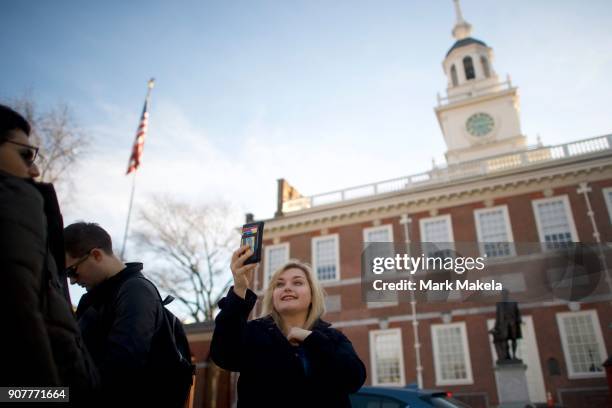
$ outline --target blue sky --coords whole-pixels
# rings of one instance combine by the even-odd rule
[[[450,33],[455,19],[452,0],[422,1],[395,0],[381,1],[308,0],[298,1],[106,1],[102,2],[3,0],[0,11],[0,46],[3,58],[0,97],[5,100],[31,92],[43,108],[59,101],[70,103],[80,124],[94,142],[78,171],[76,198],[63,206],[67,223],[79,219],[96,220],[109,229],[116,241],[121,238],[131,183],[123,176],[149,77],[158,79],[152,98],[150,130],[138,179],[136,206],[146,204],[147,194],[164,192],[192,201],[229,200],[237,206],[237,224],[246,210],[262,219],[274,215],[276,180],[282,176],[307,195],[429,170],[432,156],[440,163],[446,150],[433,110],[438,92],[443,94],[447,83],[440,63],[454,41]],[[612,62],[612,3],[608,1],[504,1],[462,0],[463,15],[473,26],[473,36],[494,47],[494,67],[502,79],[509,73],[521,96],[522,131],[533,144],[538,133],[545,144],[557,144],[612,132],[610,103]]]

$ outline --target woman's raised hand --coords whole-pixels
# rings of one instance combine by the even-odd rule
[[[234,281],[234,292],[243,299],[246,297],[246,291],[252,279],[253,271],[258,265],[258,263],[244,265],[244,263],[253,253],[253,252],[248,245],[244,245],[233,253],[231,261],[231,269]]]

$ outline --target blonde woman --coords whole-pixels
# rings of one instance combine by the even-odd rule
[[[211,356],[214,362],[224,369],[241,373],[238,382],[238,407],[350,407],[349,394],[358,390],[365,381],[366,369],[347,338],[320,318],[324,311],[324,292],[309,266],[298,261],[290,261],[277,270],[272,276],[263,297],[263,318],[246,321],[258,297],[248,287],[257,264],[243,265],[252,252],[246,245],[233,253],[231,266],[234,282],[226,297],[219,302],[220,312],[217,317],[211,347]]]

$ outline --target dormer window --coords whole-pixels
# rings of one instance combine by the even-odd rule
[[[463,58],[463,63],[465,74],[466,79],[468,80],[475,79],[475,72],[472,58],[470,56],[466,56],[468,57]]]
[[[489,64],[487,59],[484,55],[480,57],[481,63],[485,77],[488,78],[490,77],[490,73]]]
[[[458,85],[458,81],[457,72],[455,65],[453,64],[451,67],[450,71],[452,84],[453,86],[457,86]]]

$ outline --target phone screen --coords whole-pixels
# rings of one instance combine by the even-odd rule
[[[258,225],[245,225],[242,229],[242,235],[241,246],[248,245],[254,253],[257,245],[258,233]]]
[[[263,234],[264,222],[255,222],[253,223],[245,224],[242,228],[241,242],[241,246],[247,245],[252,249],[253,255],[247,259],[246,264],[259,262],[261,258],[262,238]]]

